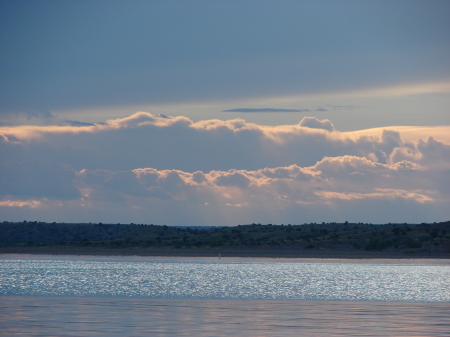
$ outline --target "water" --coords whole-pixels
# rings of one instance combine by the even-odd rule
[[[450,336],[450,260],[327,260],[295,259],[248,259],[124,257],[97,257],[2,255],[0,259],[0,335],[70,336],[294,336]]]
[[[448,336],[450,331],[450,309],[448,304],[438,303],[402,303],[370,302],[346,302],[274,300],[182,300],[103,298],[37,297],[7,297],[2,299],[0,315],[0,328],[5,336],[21,335],[32,336],[211,336],[403,336]]]

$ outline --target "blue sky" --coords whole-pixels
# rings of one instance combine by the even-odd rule
[[[1,113],[50,114],[99,122],[112,117],[123,117],[137,111],[138,106],[144,111],[155,110],[180,115],[192,114],[195,119],[228,117],[219,111],[244,107],[253,108],[263,104],[267,108],[316,109],[327,104],[361,106],[361,112],[374,106],[386,109],[396,101],[382,103],[355,98],[356,92],[389,88],[420,87],[439,84],[434,91],[415,94],[423,96],[424,108],[439,99],[441,105],[427,112],[434,124],[446,123],[441,111],[449,105],[450,43],[449,3],[445,1],[140,1],[19,1],[1,2]],[[403,97],[404,109],[397,109],[400,121],[408,122],[407,112],[414,104],[411,97]],[[391,112],[383,116],[388,126]],[[286,103],[286,97],[290,97],[292,102]],[[332,93],[339,96],[330,100]],[[419,116],[416,123],[423,122]]]
[[[154,215],[154,223],[175,224],[182,218],[201,225],[225,217],[216,224],[265,222],[257,216],[262,213],[271,222],[294,222],[300,215],[314,222],[357,214],[362,222],[365,210],[372,222],[408,219],[434,220],[432,214],[442,220],[449,217],[445,190],[415,186],[426,176],[390,190],[381,186],[386,173],[382,169],[398,171],[401,162],[416,173],[431,170],[446,170],[450,119],[450,3],[446,1],[48,1],[19,1],[0,2],[0,116],[2,188],[0,213],[9,220],[35,217],[46,221],[96,218],[100,221],[145,222]],[[341,183],[331,186],[319,164],[329,162],[348,168],[371,161],[381,176],[346,186],[342,175],[332,177]],[[262,170],[290,167],[297,164],[309,182],[296,186],[304,192],[288,189],[283,194],[279,180],[270,180]],[[120,172],[128,172],[130,181],[115,185],[114,200],[108,198],[106,181],[113,181]],[[374,198],[383,202],[396,200],[391,213],[379,214],[381,206],[368,202]],[[137,173],[142,169],[154,169],[158,178],[150,185]],[[161,186],[166,174],[177,177],[184,183]],[[189,175],[199,171],[207,176],[201,182],[195,182]],[[104,180],[97,170],[109,170],[111,178]],[[128,184],[139,186],[144,190],[126,191]],[[272,205],[269,210],[261,213],[261,204]],[[223,185],[236,178],[241,184]],[[179,210],[176,216],[170,212],[171,207]],[[352,178],[362,173],[347,172]],[[286,174],[284,184],[293,177]]]

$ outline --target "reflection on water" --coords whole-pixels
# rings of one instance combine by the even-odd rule
[[[52,296],[113,297],[137,297],[179,299],[228,299],[251,300],[255,299],[296,300],[419,302],[450,302],[450,264],[406,264],[401,261],[385,263],[360,263],[340,261],[333,263],[326,262],[260,261],[256,259],[251,260],[205,259],[179,259],[175,258],[163,259],[148,258],[136,259],[123,258],[99,259],[73,256],[69,257],[0,258],[0,295],[9,296]]]
[[[302,260],[182,258],[45,256],[20,256],[2,255],[0,259],[0,336],[269,336],[450,336],[450,260]]]
[[[237,336],[245,337],[250,336],[448,336],[450,329],[450,307],[448,303],[407,303],[363,302],[251,300],[198,300],[99,298],[41,297],[14,297],[7,296],[1,297],[0,316],[1,334],[7,336],[21,335],[32,336]]]

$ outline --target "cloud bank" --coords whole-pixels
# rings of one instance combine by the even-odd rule
[[[235,108],[237,109],[222,110],[222,112],[230,112],[251,113],[269,113],[290,112],[304,112],[323,111],[328,111],[325,109],[321,109],[323,108],[311,110],[309,109],[291,109],[271,108]]]
[[[111,120],[104,124],[73,126],[34,126],[0,127],[0,209],[4,220],[75,221],[129,222],[174,225],[236,225],[240,223],[297,223],[327,221],[404,222],[441,221],[450,218],[450,127],[428,128],[386,128],[343,133],[335,130],[331,121],[306,117],[296,125],[264,126],[238,119],[225,121],[209,120],[194,122],[185,117],[171,117],[140,112],[123,119]]]

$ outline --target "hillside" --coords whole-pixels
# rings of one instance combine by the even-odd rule
[[[104,248],[122,251],[129,249],[138,249],[142,252],[156,250],[166,252],[170,255],[176,255],[176,250],[184,251],[209,250],[213,255],[220,251],[235,250],[252,250],[273,252],[287,250],[295,253],[310,252],[349,252],[355,253],[372,251],[396,254],[423,255],[450,256],[450,222],[419,224],[391,224],[377,225],[358,223],[332,223],[293,225],[251,224],[232,227],[174,227],[139,224],[125,224],[79,223],[75,224],[57,223],[29,222],[24,221],[19,223],[4,222],[0,224],[0,248],[14,247],[18,248],[37,247],[60,248],[81,247],[86,251],[96,248]]]

